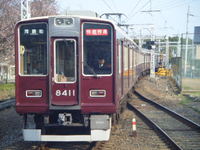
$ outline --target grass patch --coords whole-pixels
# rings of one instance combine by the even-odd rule
[[[195,90],[193,88],[186,86],[181,87],[185,90]]]
[[[181,98],[180,104],[186,105],[190,103],[191,101],[191,99],[190,98],[183,95],[180,95],[180,99]]]
[[[200,92],[191,92],[189,93],[188,91],[188,94],[194,97],[200,97]]]
[[[7,84],[0,84],[0,90],[11,90],[15,88],[15,84],[9,83]]]
[[[198,113],[200,114],[200,110],[196,108],[192,107],[189,107]]]
[[[15,84],[13,83],[9,83],[7,84],[0,84],[0,101],[1,101],[8,99],[16,97],[15,96]]]
[[[180,95],[179,96],[181,99],[180,104],[184,105],[193,110],[200,114],[200,109],[195,108],[194,106],[196,106],[195,102],[189,97],[188,96]]]
[[[187,97],[196,98],[194,97],[199,98],[200,98],[200,91],[183,91],[182,94],[183,96]]]

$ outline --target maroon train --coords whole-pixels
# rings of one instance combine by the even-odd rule
[[[112,22],[105,19],[88,17],[74,16],[54,16],[50,17],[34,18],[18,22],[15,29],[16,63],[16,111],[20,114],[24,116],[24,125],[23,132],[24,140],[29,141],[96,141],[109,140],[112,119],[120,113],[122,99],[134,85],[140,75],[149,72],[150,66],[150,54],[139,49],[132,39],[122,32],[120,28]]]

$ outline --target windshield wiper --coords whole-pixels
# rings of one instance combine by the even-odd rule
[[[93,74],[95,78],[98,78],[97,74],[92,67],[91,67],[86,63],[85,65],[87,68],[90,74],[91,72]]]

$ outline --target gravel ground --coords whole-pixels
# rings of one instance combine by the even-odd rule
[[[0,149],[4,149],[6,147],[15,143],[19,141],[22,141],[22,135],[21,131],[22,125],[22,118],[16,113],[14,108],[13,107],[0,111]]]
[[[119,150],[157,150],[159,149],[164,150],[169,149],[157,135],[153,130],[148,127],[145,123],[132,112],[128,110],[125,110],[122,115],[122,119],[118,125],[113,126],[112,130],[111,139],[107,142],[97,142],[100,146],[97,146],[94,150],[98,149]],[[16,113],[14,108],[10,108],[0,112],[0,149],[5,150],[33,150],[38,148],[39,143],[35,142],[24,142],[23,140],[21,131],[22,127],[22,118]],[[200,123],[200,116],[198,112],[196,112],[192,109],[180,104],[181,98],[174,95],[174,89],[170,88],[172,86],[168,79],[152,79],[145,77],[139,82],[136,88],[138,90],[143,94],[150,93],[155,100],[159,101],[169,107],[173,107],[177,112],[181,111],[180,112],[186,115],[192,116],[195,121]],[[136,118],[137,124],[137,137],[132,137],[132,129],[131,124],[132,118]],[[67,148],[56,148],[60,150],[70,149],[66,147]],[[55,146],[50,148],[56,150]]]
[[[122,114],[122,118],[119,123],[119,124],[112,127],[112,132],[110,141],[107,142],[98,142],[97,147],[92,150],[100,149],[103,150],[109,149],[112,150],[153,150],[161,149],[163,150],[168,149],[163,142],[152,129],[151,129],[139,118],[132,112],[128,110],[125,110]],[[42,149],[38,147],[42,144],[35,142],[24,142],[23,140],[21,131],[22,127],[22,117],[21,117],[15,112],[14,108],[10,108],[0,112],[0,123],[1,121],[0,128],[0,137],[1,135],[0,144],[0,149],[5,150],[37,150]],[[48,149],[55,150],[67,150],[71,149],[71,145],[67,143],[67,144],[60,143],[57,143],[53,144],[48,144]],[[132,136],[132,128],[131,121],[132,123],[132,118],[136,118],[137,124],[137,136],[135,137]],[[76,149],[80,149],[78,147],[78,145]]]
[[[199,149],[200,144],[198,139],[200,139],[200,135],[199,132],[198,132],[192,128],[186,125],[180,121],[173,117],[172,117],[164,111],[152,105],[147,102],[143,101],[140,100],[140,98],[136,98],[130,103],[133,105],[149,118],[161,128],[183,149],[186,150],[195,150]]]
[[[192,100],[192,97],[190,101],[185,104],[182,104],[183,98],[185,97],[175,94],[176,93],[177,93],[175,86],[175,84],[168,78],[157,78],[153,79],[149,77],[144,77],[143,79],[139,81],[136,88],[135,88],[138,92],[147,97],[151,99],[153,99],[157,102],[172,109],[178,113],[190,119],[199,124],[200,124],[200,101],[198,101],[196,97]]]
[[[122,118],[119,124],[119,125],[114,126],[112,132],[110,141],[106,142],[104,142],[102,146],[102,150],[106,149],[119,150],[163,150],[167,150],[169,149],[162,140],[158,137],[156,133],[151,129],[139,118],[131,111],[127,110],[125,110],[122,115]],[[136,118],[137,124],[137,135],[135,138],[133,135],[131,121],[132,123],[132,118]]]
[[[36,148],[39,144],[40,143],[32,142],[24,142],[23,139],[22,133],[23,121],[22,116],[18,115],[16,112],[14,107],[10,107],[2,111],[0,111],[0,150],[31,150],[36,149]]]

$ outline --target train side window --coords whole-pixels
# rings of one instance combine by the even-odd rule
[[[121,70],[122,66],[121,65],[122,61],[121,60],[122,56],[123,42],[124,41],[120,41],[119,48],[118,54],[119,52],[118,56],[119,54],[119,62],[118,60],[119,64],[119,74],[121,74]]]
[[[138,51],[136,51],[136,64],[135,62],[136,67],[137,67],[139,59],[138,57],[139,55],[138,56]]]
[[[123,64],[124,72],[124,76],[127,76],[128,74],[128,63],[129,59],[127,58],[129,58],[128,51],[128,49],[129,51],[128,46],[124,46],[123,51],[124,51]]]
[[[130,48],[130,57],[129,55],[130,59],[130,72],[132,76],[133,70],[133,64],[132,66],[133,62],[132,64],[133,58],[132,56],[133,52],[132,48]]]
[[[133,53],[134,57],[134,69],[136,65],[136,52],[134,48],[134,55]]]
[[[75,67],[76,59],[75,55],[76,51],[75,44],[75,40],[56,40],[55,43],[55,50],[54,52],[56,56],[55,57],[54,63],[55,65],[55,81],[58,83],[74,83],[76,80]]]
[[[19,63],[20,75],[46,75],[47,73],[47,27],[46,23],[31,23],[29,24],[25,24],[20,26],[19,30],[20,34],[20,38],[19,57]]]

